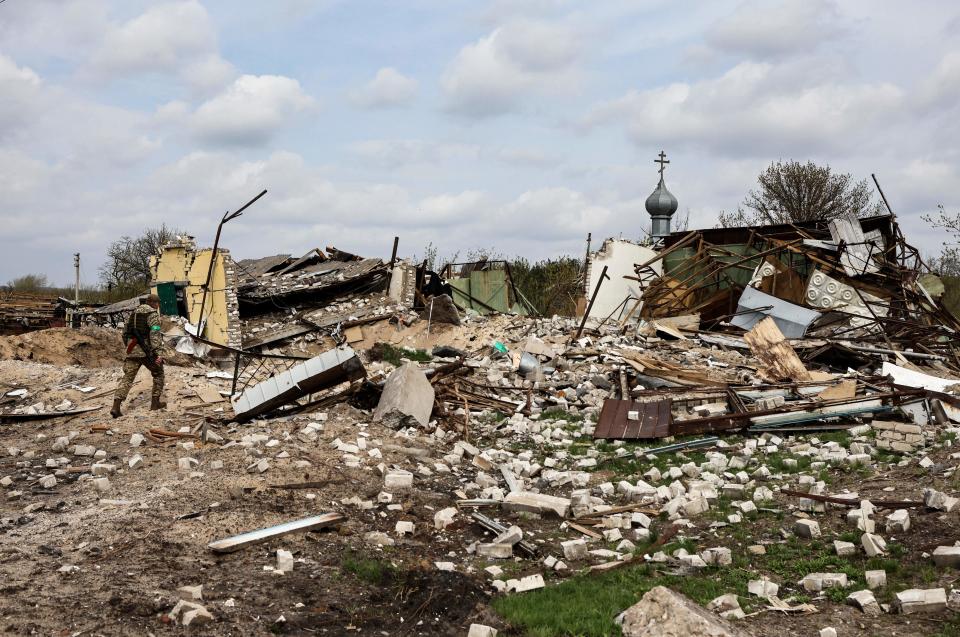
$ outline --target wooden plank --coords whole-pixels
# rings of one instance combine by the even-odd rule
[[[744,339],[759,362],[759,371],[768,381],[775,382],[784,379],[798,381],[811,381],[811,376],[772,318],[768,317],[758,323],[749,331],[744,334]]]
[[[856,380],[845,380],[838,384],[830,387],[818,394],[818,397],[824,400],[832,400],[852,398],[856,395],[857,384]]]

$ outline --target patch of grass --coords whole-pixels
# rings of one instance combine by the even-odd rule
[[[599,574],[579,575],[558,584],[520,595],[501,596],[493,600],[493,608],[514,626],[523,628],[523,634],[544,637],[575,635],[586,637],[603,637],[620,634],[614,623],[615,616],[637,602],[648,591],[658,585],[666,586],[687,596],[702,605],[721,595],[733,592],[745,597],[747,583],[751,577],[749,571],[736,568],[707,568],[694,578],[661,573],[652,565],[644,564]]]
[[[359,579],[370,584],[381,586],[393,580],[397,574],[396,568],[388,561],[377,559],[366,558],[351,552],[344,555],[341,565],[343,570],[354,574]]]
[[[960,636],[960,616],[955,615],[950,618],[945,620],[938,628],[937,632],[931,633],[931,637],[956,637]]]
[[[839,431],[823,432],[816,433],[816,437],[822,442],[836,442],[845,447],[849,447],[849,443],[851,439],[850,434],[844,430],[837,430]]]
[[[578,423],[584,420],[583,414],[577,414],[571,413],[561,408],[554,407],[541,412],[539,420],[561,420],[566,421],[569,423]]]
[[[794,582],[798,581],[808,574],[818,572],[832,572],[845,573],[851,582],[862,578],[862,570],[847,559],[835,555],[832,550],[832,545],[818,541],[804,542],[793,536],[787,542],[768,546],[764,566],[787,581]]]
[[[403,359],[419,362],[428,362],[433,359],[432,355],[423,349],[419,349],[399,348],[387,343],[377,343],[369,350],[370,360],[381,360],[389,363],[395,366],[399,366],[403,364]]]
[[[775,453],[766,457],[765,463],[769,469],[775,473],[796,473],[805,471],[810,467],[811,461],[811,457],[784,453]],[[792,467],[787,466],[786,460],[796,460],[796,465]]]

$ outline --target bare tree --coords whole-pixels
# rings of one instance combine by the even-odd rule
[[[719,219],[721,227],[788,223],[832,219],[850,212],[860,217],[883,213],[882,203],[873,200],[867,180],[854,182],[850,174],[833,172],[829,166],[821,166],[809,161],[805,164],[793,160],[772,162],[758,177],[759,188],[749,192],[741,207],[734,213],[722,213]]]
[[[108,289],[126,289],[132,294],[142,291],[151,281],[150,256],[160,256],[162,247],[184,232],[169,228],[165,224],[157,228],[147,228],[140,236],[135,238],[124,236],[110,245],[107,252],[107,261],[99,270],[101,279]]]
[[[923,220],[935,228],[946,231],[952,240],[943,242],[941,253],[926,260],[931,269],[942,275],[951,276],[960,276],[960,231],[960,213],[948,213],[942,204],[938,204],[938,210],[936,215],[926,214],[920,216]]]

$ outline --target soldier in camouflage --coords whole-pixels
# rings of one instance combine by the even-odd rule
[[[144,298],[128,319],[122,336],[126,346],[126,357],[123,367],[123,377],[118,386],[110,414],[115,418],[122,415],[120,409],[130,390],[140,366],[145,366],[150,372],[153,378],[151,410],[164,409],[167,404],[161,400],[164,381],[163,357],[164,347],[161,332],[159,309],[159,296],[152,294]]]

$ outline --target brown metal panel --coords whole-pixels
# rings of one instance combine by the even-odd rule
[[[609,399],[604,402],[594,435],[594,439],[644,439],[661,438],[670,435],[671,407],[672,400],[668,399],[653,402],[641,403],[630,400],[621,400]],[[639,420],[628,420],[627,415],[629,411],[638,411]]]
[[[627,439],[636,439],[646,437],[644,434],[646,415],[645,404],[637,404],[630,401],[620,401],[626,404],[624,410],[624,417],[626,425],[622,438]],[[638,411],[638,420],[629,420],[626,413],[632,410]]]

